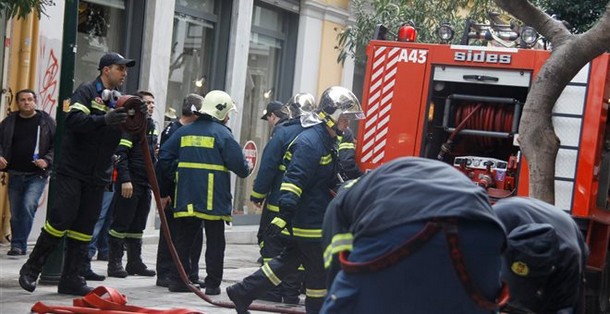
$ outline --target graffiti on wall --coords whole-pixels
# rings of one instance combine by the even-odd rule
[[[58,95],[59,63],[53,48],[47,48],[45,44],[41,45],[40,62],[38,85],[38,89],[40,98],[38,104],[40,109],[54,116],[53,114],[56,108],[58,100]]]

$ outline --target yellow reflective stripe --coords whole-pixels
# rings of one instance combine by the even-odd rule
[[[192,214],[195,212],[194,209],[194,205],[192,204],[188,204],[187,207],[187,213]]]
[[[339,135],[337,137],[337,141],[340,142],[343,140],[343,136]]]
[[[286,225],[287,224],[285,220],[279,217],[274,217],[272,221],[271,220],[271,224],[275,225],[280,228],[284,228]]]
[[[228,168],[223,165],[211,164],[204,163],[190,162],[179,162],[178,164],[178,168],[185,168],[200,169],[209,170],[224,171],[229,172]]]
[[[191,217],[196,217],[201,219],[210,220],[221,220],[229,222],[233,221],[231,216],[219,216],[202,213],[197,211],[192,211],[194,212],[175,212],[173,215],[174,218]]]
[[[280,283],[281,285],[281,280],[275,275],[269,264],[264,264],[261,268],[262,271],[265,275],[271,282],[273,285],[278,286]]]
[[[125,233],[125,238],[138,239],[142,239],[143,237],[143,233]]]
[[[264,247],[264,241],[262,241],[259,243],[259,247],[262,248]]]
[[[263,258],[263,263],[265,263],[265,264],[271,261],[273,258]]]
[[[333,256],[335,254],[342,251],[351,251],[353,247],[353,235],[350,233],[342,233],[334,235],[330,243],[325,250],[323,254],[324,264],[325,268],[328,268],[332,262]]]
[[[328,117],[328,119],[326,119],[326,125],[331,128],[335,125],[335,123],[330,116],[328,116],[322,111],[321,110],[318,114],[322,121],[323,120]]]
[[[92,235],[89,235],[72,230],[67,230],[66,233],[66,237],[76,240],[84,242],[90,242],[92,238]]]
[[[286,166],[282,164],[280,165],[279,165],[278,169],[281,171],[286,171]]]
[[[327,292],[327,290],[325,289],[311,289],[307,288],[305,293],[307,297],[316,298],[323,298],[326,296]]]
[[[124,147],[132,148],[133,146],[133,142],[127,139],[121,139],[119,143],[119,145],[126,146]]]
[[[293,193],[300,197],[302,193],[302,189],[296,185],[291,183],[282,183],[280,189],[282,191],[288,191]]]
[[[181,137],[181,142],[180,147],[192,147],[209,148],[213,148],[215,139],[214,137],[204,136],[188,135],[186,135]]]
[[[351,149],[355,149],[355,145],[352,143],[341,143],[338,148],[338,150]]]
[[[329,155],[321,156],[319,164],[322,165],[326,165],[331,164],[333,159],[331,154],[327,154]]]
[[[293,226],[293,236],[297,237],[308,238],[321,238],[322,236],[322,229],[314,229],[294,228]],[[287,229],[283,229],[285,230],[282,230],[282,234],[286,235],[290,235],[289,231]]]
[[[251,197],[257,198],[261,199],[266,197],[266,194],[259,193],[253,190],[251,193]]]
[[[300,265],[298,268],[299,271],[304,271],[305,269],[303,265]]]
[[[209,173],[208,176],[207,204],[207,208],[208,210],[212,210],[213,209],[213,205],[214,185],[214,173]]]
[[[91,103],[91,107],[94,109],[101,110],[99,111],[107,112],[108,110],[107,106],[104,104],[100,104],[92,100]]]
[[[269,211],[275,212],[279,212],[280,209],[279,206],[268,204],[266,206]]]
[[[112,236],[116,238],[123,239],[126,237],[126,233],[120,233],[114,230],[115,229],[110,229],[108,233]]]
[[[75,103],[70,106],[69,107],[70,112],[72,109],[81,111],[88,115],[90,114],[90,109],[84,105],[83,105],[79,103]]]
[[[178,194],[178,183],[179,175],[178,171],[176,171],[175,176],[175,183],[174,192],[174,196],[177,196]],[[176,208],[177,206],[177,197],[174,197],[173,202],[173,207]]]
[[[289,151],[287,151],[284,156],[285,159],[290,160],[291,160],[292,156],[292,153]]]
[[[46,221],[44,226],[43,227],[43,228],[45,231],[53,236],[58,237],[63,237],[66,233],[66,231],[62,231],[58,230],[53,227],[52,227],[48,221]]]
[[[348,189],[352,187],[359,179],[360,178],[356,178],[356,179],[351,180],[344,184],[343,187],[346,189]]]

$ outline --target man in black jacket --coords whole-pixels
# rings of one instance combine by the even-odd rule
[[[58,293],[84,295],[93,290],[80,275],[88,258],[88,245],[92,237],[93,229],[99,216],[104,187],[111,182],[112,157],[122,135],[118,126],[128,120],[125,108],[114,109],[120,95],[116,88],[122,85],[127,74],[127,68],[135,65],[135,61],[124,57],[117,53],[107,53],[100,60],[98,68],[100,72],[99,76],[91,82],[81,84],[73,93],[65,122],[66,131],[63,137],[61,161],[57,162],[55,188],[56,197],[47,214],[47,218],[37,242],[27,261],[20,270],[19,284],[24,289],[31,292],[36,288],[36,282],[43,266],[62,238],[66,236],[66,249],[62,275],[58,285]]]
[[[29,89],[17,91],[16,96],[18,111],[11,114],[0,123],[0,170],[7,171],[10,175],[9,186],[9,196],[11,215],[11,248],[7,255],[26,255],[27,239],[30,233],[38,203],[45,187],[54,153],[53,144],[56,125],[54,120],[44,111],[36,110],[36,95],[34,91]]]

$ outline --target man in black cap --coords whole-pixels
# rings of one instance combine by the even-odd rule
[[[583,235],[573,218],[561,209],[539,200],[522,197],[511,197],[497,202],[493,207],[498,217],[506,229],[507,245],[503,258],[502,269],[502,279],[508,284],[510,298],[508,304],[510,310],[519,310],[529,313],[584,313],[584,274],[588,252]]]
[[[35,246],[27,261],[20,270],[19,284],[24,289],[30,292],[34,291],[39,274],[48,257],[55,249],[62,238],[66,236],[66,248],[62,275],[58,285],[58,293],[80,295],[85,295],[93,289],[86,285],[85,279],[81,275],[89,260],[88,253],[88,245],[91,240],[94,227],[99,216],[104,188],[111,182],[112,158],[120,139],[121,133],[119,126],[128,119],[124,108],[115,108],[116,103],[121,95],[117,88],[122,85],[127,74],[127,68],[135,65],[135,61],[124,57],[117,53],[111,52],[101,57],[99,64],[100,75],[91,82],[81,84],[73,93],[65,122],[65,132],[62,144],[62,155],[56,166],[55,199],[47,214],[47,219]],[[146,112],[146,105],[142,103],[142,111]]]

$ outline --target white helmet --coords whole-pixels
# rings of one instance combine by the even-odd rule
[[[336,123],[341,116],[351,120],[359,120],[365,118],[359,101],[355,95],[347,88],[339,86],[334,86],[325,90],[321,95],[318,107],[318,114],[321,119],[325,121],[328,126],[331,127]]]
[[[314,96],[308,93],[298,93],[291,98],[286,104],[290,112],[290,117],[295,118],[307,113],[314,111],[318,105],[315,102]]]
[[[203,104],[201,106],[200,113],[209,115],[221,121],[224,121],[230,111],[237,111],[236,106],[230,95],[223,91],[217,90],[212,90],[206,94],[203,100]]]

